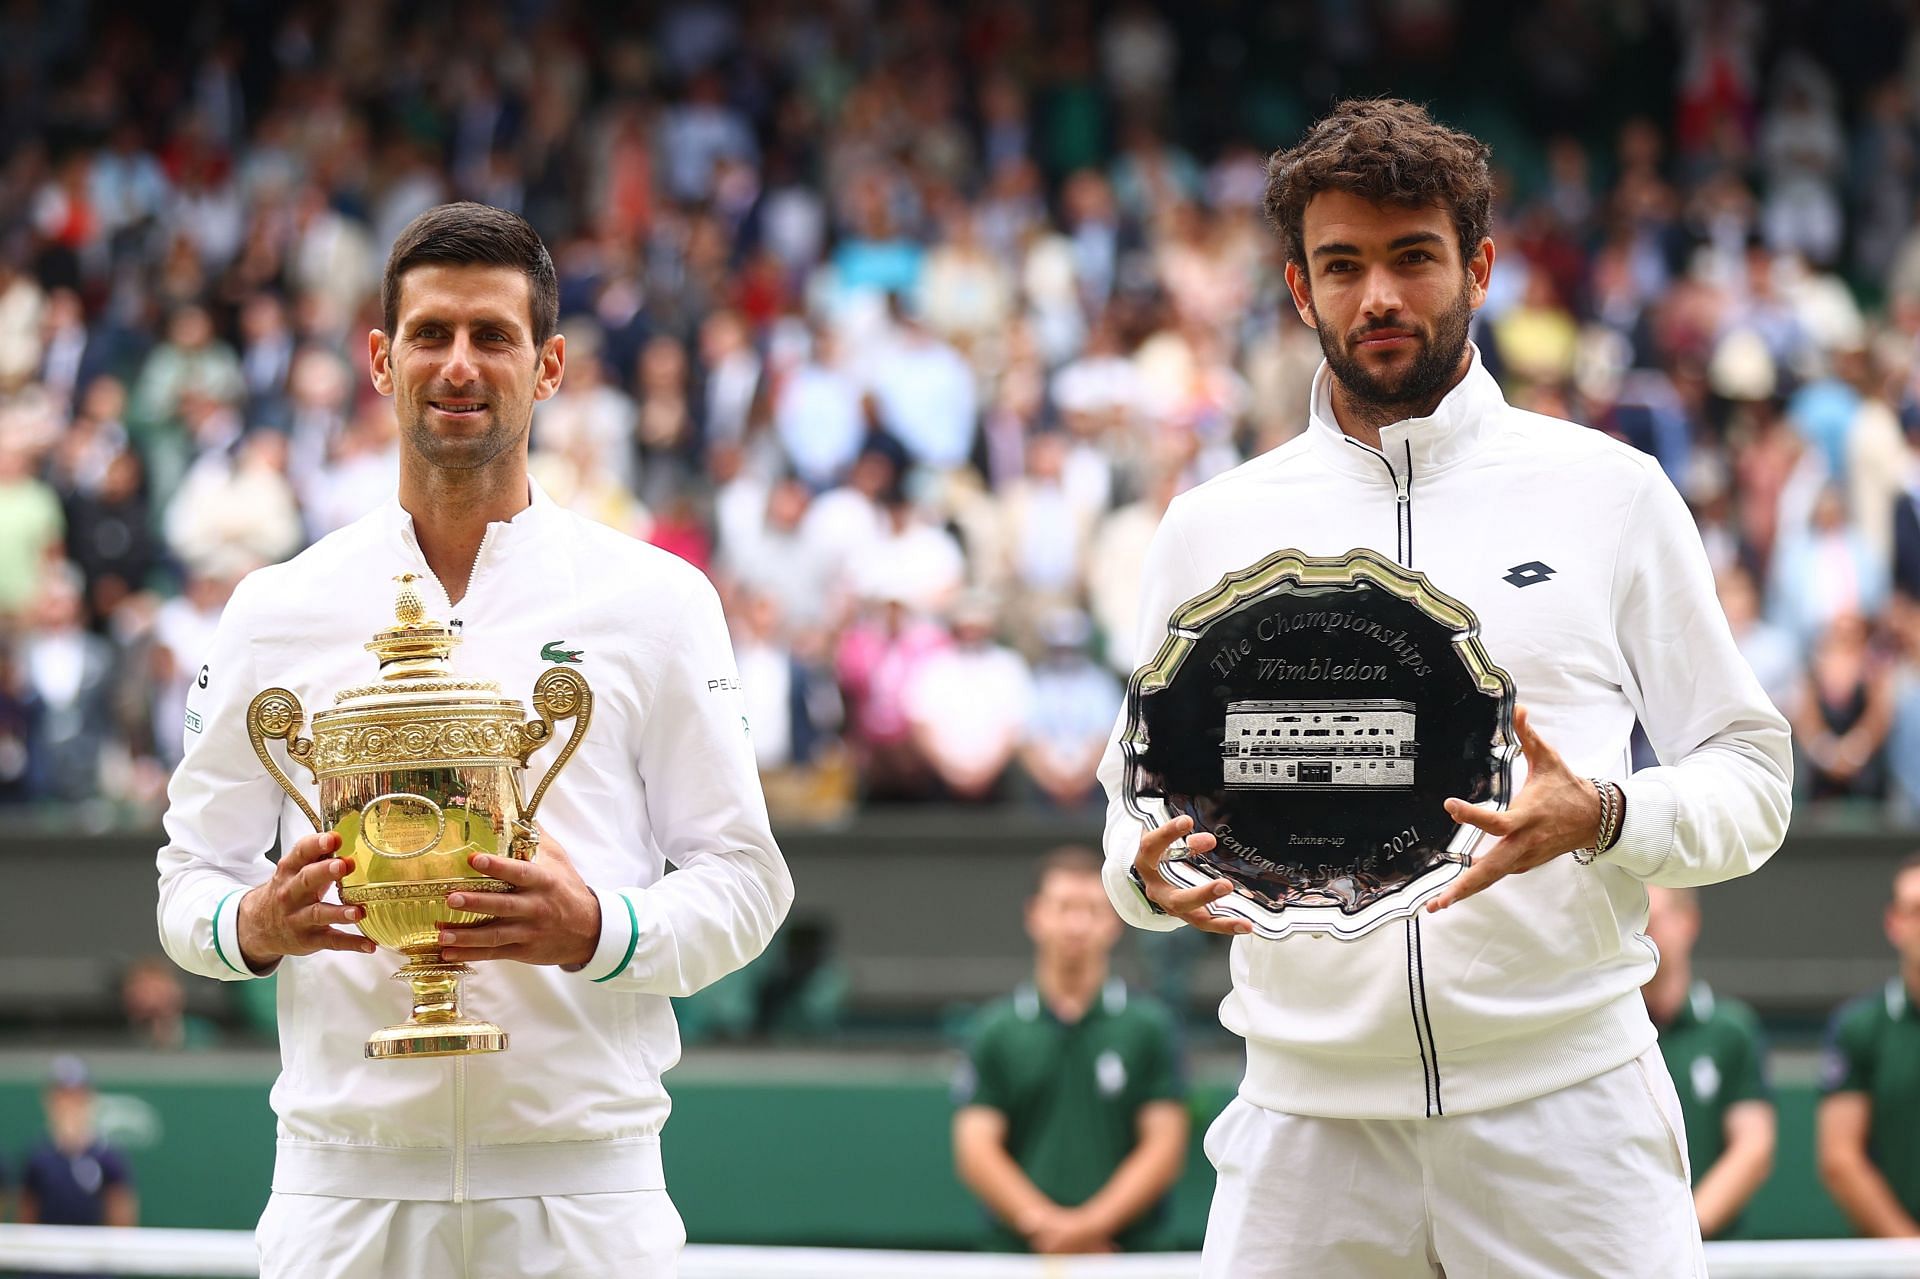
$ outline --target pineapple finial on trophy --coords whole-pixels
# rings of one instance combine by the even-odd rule
[[[395,576],[393,580],[400,584],[395,606],[396,620],[401,627],[416,627],[425,615],[424,601],[414,583],[419,580],[420,574],[405,571]]]
[[[449,678],[446,661],[460,641],[459,636],[445,623],[429,618],[420,583],[426,577],[422,573],[407,571],[395,575],[392,580],[399,584],[394,606],[395,622],[391,628],[377,633],[365,647],[378,657],[383,682]]]

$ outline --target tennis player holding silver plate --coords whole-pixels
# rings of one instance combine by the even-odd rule
[[[1246,920],[1259,935],[1277,940],[1299,929],[1352,938],[1420,909],[1463,871],[1486,832],[1450,817],[1443,804],[1452,795],[1500,809],[1511,794],[1513,688],[1480,643],[1477,617],[1426,579],[1367,549],[1334,558],[1279,551],[1180,607],[1157,654],[1130,682],[1123,791],[1130,811],[1149,829],[1185,815],[1214,842],[1204,853],[1184,844],[1160,868],[1167,880],[1191,890],[1222,879],[1236,890],[1211,902],[1215,914]]]
[[[1487,147],[1402,101],[1345,102],[1269,164],[1266,212],[1281,238],[1290,297],[1324,350],[1303,434],[1173,500],[1146,555],[1130,697],[1100,770],[1109,795],[1104,883],[1122,917],[1144,929],[1191,927],[1234,936],[1222,1023],[1247,1041],[1246,1077],[1204,1143],[1218,1174],[1201,1267],[1208,1279],[1438,1278],[1639,1279],[1705,1275],[1678,1102],[1640,993],[1659,959],[1644,935],[1648,884],[1702,885],[1754,871],[1780,846],[1790,811],[1789,731],[1734,645],[1688,508],[1654,460],[1592,429],[1513,408],[1467,338],[1495,264]],[[1633,773],[1629,741],[1642,723],[1660,764]]]

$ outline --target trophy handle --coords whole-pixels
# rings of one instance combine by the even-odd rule
[[[521,813],[520,822],[528,832],[532,831],[535,813],[547,789],[578,747],[590,722],[593,699],[591,689],[582,675],[570,669],[557,667],[548,670],[537,679],[532,693],[532,708],[540,718],[527,722],[521,729],[520,763],[525,768],[532,753],[554,737],[556,721],[573,719],[577,722],[560,753],[534,790]]]
[[[314,772],[312,739],[298,735],[304,721],[304,712],[298,697],[289,690],[276,687],[262,691],[251,702],[246,713],[246,723],[249,739],[261,763],[288,796],[292,798],[318,832],[324,830],[320,817],[265,749],[267,740],[284,740],[290,760]]]

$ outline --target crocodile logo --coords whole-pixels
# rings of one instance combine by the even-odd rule
[[[568,650],[561,647],[565,640],[557,640],[545,643],[539,655],[542,659],[551,662],[565,664],[579,664],[582,660],[583,654],[582,650]]]

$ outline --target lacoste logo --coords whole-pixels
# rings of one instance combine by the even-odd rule
[[[561,647],[565,640],[549,641],[543,646],[540,655],[543,660],[556,663],[581,663],[583,656],[583,650],[568,650]]]
[[[1556,570],[1542,562],[1535,560],[1514,566],[1504,575],[1503,579],[1517,588],[1523,588],[1550,579]]]

